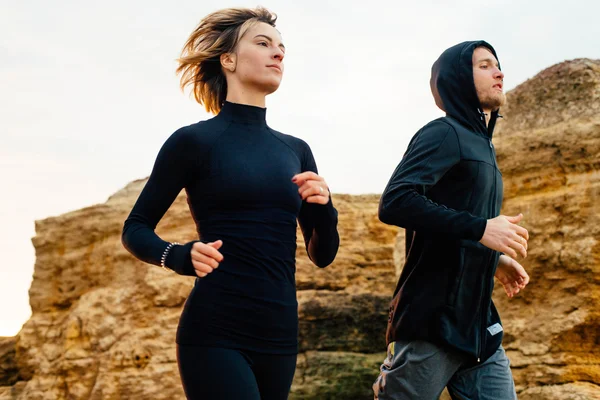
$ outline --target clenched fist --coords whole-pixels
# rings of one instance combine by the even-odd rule
[[[206,276],[219,266],[219,264],[223,259],[223,255],[218,251],[223,244],[222,240],[218,240],[214,242],[208,243],[197,242],[193,244],[191,251],[191,260],[197,276],[202,278]]]

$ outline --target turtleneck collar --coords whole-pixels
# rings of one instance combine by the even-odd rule
[[[266,108],[263,108],[255,106],[233,103],[226,101],[218,115],[232,121],[244,124],[264,126],[266,125]]]

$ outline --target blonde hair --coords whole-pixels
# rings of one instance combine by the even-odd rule
[[[277,16],[265,8],[259,7],[253,9],[245,8],[228,8],[214,12],[203,18],[186,42],[178,62],[177,74],[181,74],[180,83],[181,89],[185,90],[186,86],[192,85],[193,93],[197,102],[205,107],[208,112],[217,114],[224,103],[227,95],[227,82],[221,68],[220,55],[234,51],[241,38],[250,27],[259,22],[263,22],[275,27]]]

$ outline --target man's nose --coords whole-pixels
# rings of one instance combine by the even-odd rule
[[[495,73],[494,74],[494,78],[502,80],[504,79],[504,74],[501,70],[497,68]]]

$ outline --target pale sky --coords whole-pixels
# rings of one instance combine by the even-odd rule
[[[267,0],[260,3],[244,1],[84,1],[0,0],[0,177],[2,181],[0,240],[1,273],[0,288],[0,336],[14,336],[29,317],[28,293],[34,264],[34,221],[103,202],[130,181],[148,176],[161,144],[177,128],[211,117],[186,94],[181,93],[174,71],[181,47],[200,19],[208,13],[227,6],[265,6],[280,15],[277,25],[286,46],[286,71],[279,91],[267,99],[267,121],[272,128],[305,139],[312,148],[320,170],[334,193],[381,193],[412,135],[426,122],[439,116],[429,89],[430,66],[444,49],[464,40],[485,39],[496,48],[505,76],[505,87],[509,90],[553,64],[573,58],[600,58],[600,4],[597,0],[480,2],[471,0],[435,1]]]

